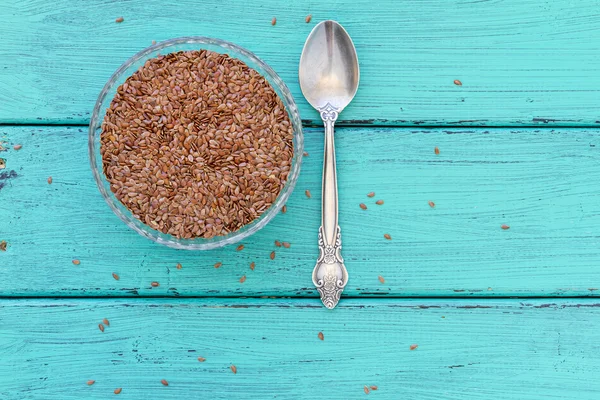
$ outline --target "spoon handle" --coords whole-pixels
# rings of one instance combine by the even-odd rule
[[[329,104],[319,110],[325,127],[324,162],[322,184],[322,222],[319,232],[319,246],[320,254],[313,272],[312,278],[324,305],[330,309],[335,307],[348,280],[348,276],[341,253],[341,241],[340,228],[338,224],[338,202],[336,168],[334,136],[334,126],[339,110]]]

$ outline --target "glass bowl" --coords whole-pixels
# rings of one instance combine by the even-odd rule
[[[274,70],[249,51],[229,42],[205,37],[183,37],[162,42],[147,48],[136,54],[124,63],[111,77],[102,90],[93,110],[89,130],[89,149],[91,166],[95,180],[104,199],[116,215],[126,224],[141,235],[161,244],[178,249],[206,250],[220,247],[240,241],[261,229],[277,214],[288,199],[293,190],[299,174],[303,151],[303,137],[301,121],[296,104],[288,88]],[[223,236],[218,236],[208,239],[204,238],[182,239],[157,231],[136,218],[131,211],[120,202],[110,189],[110,185],[104,174],[100,146],[101,127],[105,114],[119,86],[149,59],[157,56],[180,51],[199,50],[210,50],[218,53],[225,54],[242,61],[255,70],[268,81],[284,104],[293,127],[293,139],[294,151],[291,168],[286,182],[275,202],[254,221],[238,230]]]

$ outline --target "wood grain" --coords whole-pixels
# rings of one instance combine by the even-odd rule
[[[600,285],[600,205],[598,201],[600,174],[600,147],[598,131],[582,129],[544,130],[443,130],[347,128],[337,130],[337,149],[343,253],[351,277],[345,296],[597,296]],[[107,208],[96,187],[88,163],[86,131],[72,127],[3,127],[0,133],[11,144],[23,144],[22,150],[0,153],[8,167],[0,172],[0,239],[8,242],[7,252],[0,252],[0,294],[6,296],[317,296],[309,276],[317,257],[317,231],[320,220],[320,174],[322,163],[322,132],[318,129],[308,129],[305,136],[308,155],[304,160],[300,180],[284,214],[277,216],[267,227],[244,242],[245,250],[238,252],[234,246],[207,252],[176,251],[157,245],[131,231]],[[275,247],[274,240],[291,242],[289,249]],[[309,188],[314,196],[308,200],[303,193]],[[271,251],[276,250],[276,260],[268,258]],[[390,233],[392,240],[384,240],[383,233]],[[360,202],[369,205],[367,210],[360,209]],[[224,263],[218,270],[212,266],[217,262]],[[386,202],[380,206],[374,203],[380,198]],[[54,177],[51,186],[46,181],[48,176]],[[251,262],[257,263],[254,272],[249,267]],[[365,196],[375,190],[373,199]],[[82,262],[75,267],[73,258]]]
[[[297,1],[283,4],[279,1],[208,1],[181,0],[173,4],[160,0],[112,1],[22,0],[3,4],[0,32],[0,123],[87,123],[99,91],[119,65],[152,42],[183,36],[211,36],[234,42],[252,51],[272,66],[292,89],[306,123],[319,123],[318,116],[302,98],[297,81],[298,60],[306,37],[315,24],[326,19],[336,19],[347,28],[357,47],[361,69],[361,87],[354,101],[341,116],[340,124],[438,125],[504,126],[513,125],[560,125],[599,126],[598,105],[600,101],[600,60],[599,56],[600,25],[597,0],[564,1],[530,0],[479,1],[363,0]],[[304,23],[307,14],[313,15],[311,24]],[[119,16],[125,17],[121,24],[114,23]],[[277,25],[271,26],[272,17],[277,17]],[[458,78],[463,86],[453,84]]]
[[[596,378],[600,363],[600,303],[590,299],[549,301],[490,300],[480,303],[474,300],[345,300],[333,312],[322,308],[316,299],[258,300],[229,299],[177,300],[43,300],[1,300],[0,335],[0,396],[7,399],[110,399],[116,387],[123,388],[120,398],[147,398],[178,399],[194,397],[216,399],[355,399],[364,397],[363,385],[378,385],[378,390],[370,394],[378,399],[453,400],[477,400],[481,399],[532,400],[563,399],[596,400],[600,394],[600,381]],[[111,321],[103,334],[96,326],[104,317]],[[230,365],[236,365],[237,374],[231,372]],[[169,382],[168,388],[161,384],[162,378]],[[91,387],[85,383],[90,379],[96,382]],[[324,340],[319,340],[317,332],[323,332]]]

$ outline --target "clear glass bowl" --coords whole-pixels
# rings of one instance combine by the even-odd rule
[[[89,129],[89,149],[91,165],[95,180],[102,195],[115,214],[131,228],[143,236],[162,244],[179,249],[206,250],[220,247],[240,241],[261,229],[277,214],[288,199],[293,190],[299,174],[303,151],[303,137],[301,121],[296,104],[288,88],[275,71],[252,53],[234,44],[222,40],[203,37],[183,37],[162,42],[147,48],[127,60],[112,76],[103,88],[95,105]],[[224,236],[218,236],[211,238],[180,239],[153,229],[135,217],[132,212],[117,199],[110,189],[110,185],[104,174],[100,149],[101,126],[106,112],[119,86],[149,59],[161,54],[202,49],[210,50],[218,53],[227,54],[242,61],[262,75],[270,84],[284,103],[293,127],[294,135],[293,139],[294,151],[291,169],[286,183],[276,200],[261,216],[239,230]]]

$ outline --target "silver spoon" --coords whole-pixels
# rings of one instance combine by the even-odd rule
[[[316,25],[306,40],[300,60],[299,73],[299,82],[304,96],[311,105],[319,111],[325,127],[324,165],[322,183],[322,220],[319,232],[319,244],[320,254],[312,275],[313,282],[319,292],[323,304],[330,309],[335,307],[348,280],[348,276],[341,253],[341,243],[340,228],[338,224],[338,202],[334,137],[334,125],[339,113],[352,101],[359,84],[359,68],[356,50],[350,37],[341,25],[334,21],[324,21]]]

